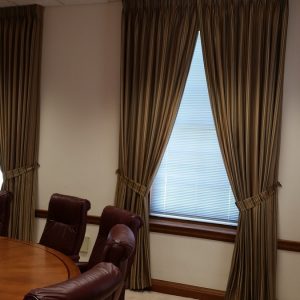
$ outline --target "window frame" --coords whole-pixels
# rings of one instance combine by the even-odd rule
[[[149,219],[149,224],[150,232],[154,232],[168,234],[190,237],[200,238],[219,241],[234,243],[237,231],[237,226],[212,223],[198,221],[182,220],[172,218],[152,216],[151,213]]]
[[[174,216],[162,213],[156,212],[151,213],[151,192],[150,190],[149,201],[149,207],[150,221],[152,221],[152,227],[157,228],[159,227],[161,231],[166,230],[172,230],[169,228],[174,228],[176,235],[177,230],[182,231],[185,227],[186,231],[190,231],[194,232],[196,230],[207,231],[211,232],[213,228],[215,232],[218,235],[220,231],[219,228],[223,229],[225,228],[229,230],[228,235],[232,234],[231,230],[236,229],[239,221],[239,213],[235,221],[231,221],[219,220],[210,218],[203,216],[194,217],[182,216]],[[234,198],[232,189],[229,181],[229,187]],[[200,32],[198,38],[200,42],[200,48],[201,46]],[[226,174],[228,182],[228,175]],[[167,227],[169,229],[162,229]],[[195,51],[197,46],[195,45]],[[203,60],[203,54],[202,56],[202,62]],[[189,226],[185,225],[189,223]],[[207,85],[207,81],[205,78],[206,83]],[[196,234],[194,233],[188,233],[191,234]],[[224,166],[224,160],[223,163]]]

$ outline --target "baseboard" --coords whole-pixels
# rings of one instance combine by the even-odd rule
[[[151,290],[156,292],[173,295],[192,298],[202,300],[223,300],[225,295],[225,292],[217,290],[204,288],[199,287],[195,286],[172,282],[155,279],[152,279],[152,286]]]

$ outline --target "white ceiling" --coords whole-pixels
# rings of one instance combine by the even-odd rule
[[[38,4],[44,6],[57,6],[76,5],[82,5],[95,4],[113,2],[119,2],[122,0],[0,0],[0,7],[17,6],[23,5]]]

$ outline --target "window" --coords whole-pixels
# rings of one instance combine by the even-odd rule
[[[228,180],[219,146],[209,100],[201,47],[200,37],[198,37],[184,93],[174,127],[162,161],[151,189],[151,215],[194,220],[233,225],[237,223],[238,213],[230,185]]]

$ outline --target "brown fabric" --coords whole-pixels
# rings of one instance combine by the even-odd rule
[[[1,8],[0,13],[0,134],[0,166],[5,178],[2,188],[12,192],[14,197],[11,208],[11,222],[9,236],[19,239],[31,240],[34,227],[33,223],[37,184],[36,179],[36,171],[38,151],[39,117],[39,98],[40,64],[42,33],[42,18],[43,8],[36,6]]]
[[[7,180],[17,177],[26,173],[34,170],[34,168],[38,167],[38,165],[36,166],[32,166],[25,168],[18,168],[11,170],[8,171],[3,174],[5,179]]]
[[[196,0],[140,0],[124,0],[123,5],[122,30],[121,111],[119,161],[119,172],[123,175],[118,177],[115,203],[119,207],[124,208],[141,216],[144,221],[144,226],[140,231],[137,241],[137,251],[130,278],[130,287],[134,289],[143,289],[151,286],[149,242],[149,213],[148,192],[163,154],[173,126],[182,96],[192,57],[197,36],[196,5]],[[144,187],[146,193],[137,191],[140,187]]]
[[[205,66],[210,98],[219,141],[229,179],[239,207],[243,204],[248,209],[241,209],[233,258],[225,299],[236,300],[274,300],[276,292],[276,264],[277,226],[277,190],[275,186],[278,180],[278,166],[280,139],[284,61],[288,12],[288,1],[272,0],[267,1],[257,0],[199,0],[199,20]]]
[[[133,190],[134,192],[139,194],[140,196],[145,197],[146,197],[149,191],[148,190],[146,186],[142,185],[137,182],[134,181],[120,173],[120,172],[121,171],[117,170],[118,178],[118,180],[124,182],[122,183],[128,187],[126,188],[129,188]]]
[[[260,204],[262,202],[267,200],[276,193],[278,187],[282,185],[279,183],[278,183],[274,185],[270,187],[269,187],[264,191],[258,194],[253,196],[236,202],[237,208],[238,206],[239,211],[243,211],[248,210],[255,207]]]

